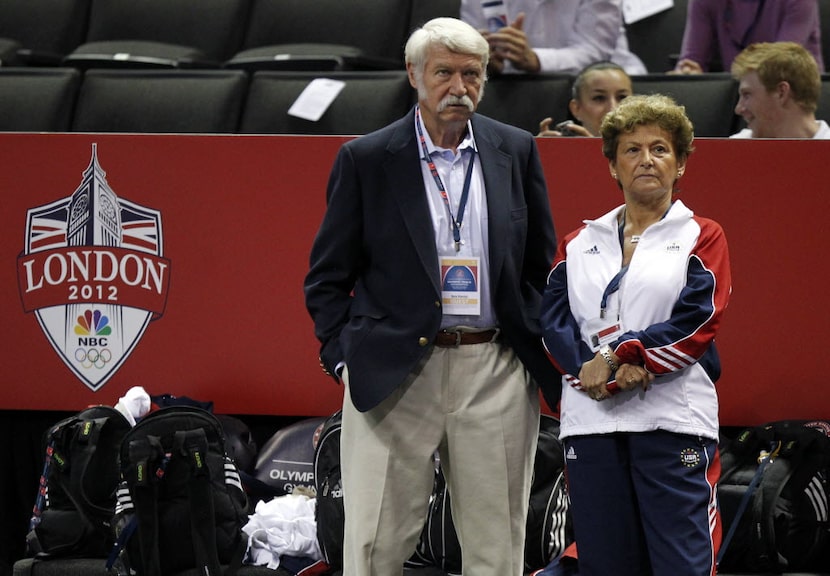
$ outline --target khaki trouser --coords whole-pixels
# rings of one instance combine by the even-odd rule
[[[356,411],[349,398],[348,370],[343,370],[346,386],[341,437],[341,453],[345,509],[344,576],[391,576],[403,574],[403,562],[413,554],[424,524],[434,477],[433,453],[438,449],[451,494],[453,519],[462,549],[463,573],[470,576],[522,576],[525,529],[540,410],[537,388],[512,350],[497,342],[446,348],[435,347],[420,368],[393,395],[367,413]]]

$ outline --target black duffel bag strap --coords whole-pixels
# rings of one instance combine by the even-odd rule
[[[188,498],[190,503],[191,532],[194,556],[198,573],[207,576],[220,576],[222,572],[216,545],[215,510],[211,485],[211,473],[208,463],[208,441],[203,427],[190,430],[176,431],[174,439],[174,453],[187,458],[191,471],[187,485]]]
[[[158,501],[159,483],[163,480],[171,455],[165,452],[160,440],[157,436],[148,436],[130,441],[129,448],[130,461],[136,464],[131,470],[133,476],[133,497],[138,528],[139,545],[142,564],[142,576],[162,576],[159,547],[159,526]]]
[[[90,519],[90,512],[95,512],[99,516],[106,511],[95,505],[89,500],[84,489],[84,482],[91,462],[99,446],[99,439],[102,431],[107,422],[108,418],[95,418],[78,423],[77,446],[82,448],[73,453],[74,460],[71,465],[70,482],[77,484],[78,494],[74,494],[71,487],[65,487],[65,493],[79,513],[84,522],[105,541],[108,536],[108,532],[104,530],[103,525],[98,525]]]
[[[758,467],[749,485],[743,495],[740,501],[729,530],[722,542],[717,557],[717,565],[719,565],[725,554],[743,515],[747,508],[764,475],[766,469],[769,464],[777,455],[780,448],[780,441],[771,447],[771,451],[761,456]]]

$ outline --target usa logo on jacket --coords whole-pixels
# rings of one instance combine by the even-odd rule
[[[150,322],[162,316],[166,305],[170,276],[170,261],[163,257],[163,238],[160,212],[117,197],[106,181],[106,173],[98,163],[97,146],[93,143],[91,160],[77,189],[68,197],[28,210],[24,249],[17,262],[18,284],[24,311],[34,313],[47,339],[69,369],[91,390],[97,391],[115,374],[139,342]]]

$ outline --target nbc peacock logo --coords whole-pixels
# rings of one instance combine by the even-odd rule
[[[69,196],[28,211],[25,248],[18,258],[18,284],[24,311],[34,314],[48,340],[63,361],[86,386],[95,391],[105,384],[125,362],[144,334],[149,324],[163,315],[166,305],[170,274],[170,261],[163,256],[163,239],[160,212],[118,197],[109,185],[97,158],[97,146],[93,143],[91,162],[84,172],[80,186]]]
[[[108,324],[110,320],[98,310],[86,310],[82,316],[78,316],[74,331],[80,336],[90,336],[97,337],[108,336],[113,332]]]
[[[109,318],[99,310],[86,309],[82,315],[78,316],[73,332],[78,336],[78,347],[75,351],[75,359],[88,369],[94,367],[102,369],[111,361],[112,356],[108,347],[108,337],[112,335],[112,329],[109,325]]]

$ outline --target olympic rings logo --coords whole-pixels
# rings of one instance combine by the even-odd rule
[[[95,348],[86,349],[82,348],[77,348],[74,355],[76,362],[80,363],[83,368],[88,369],[94,367],[100,369],[104,368],[106,364],[112,360],[112,354],[110,350],[106,348],[99,350]]]

